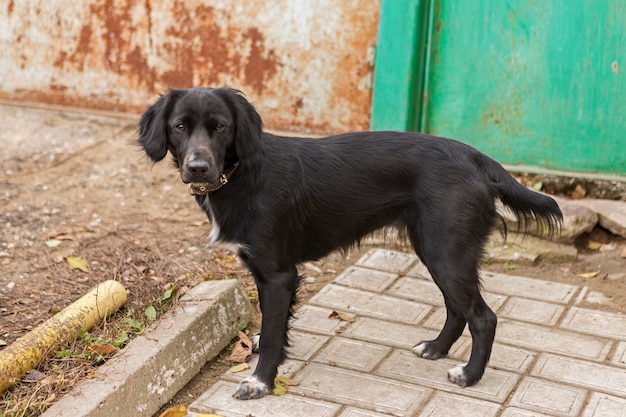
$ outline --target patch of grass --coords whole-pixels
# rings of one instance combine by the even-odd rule
[[[42,414],[66,392],[82,380],[95,373],[98,366],[102,365],[139,334],[143,333],[148,325],[156,320],[175,305],[179,292],[179,284],[173,284],[151,302],[132,306],[125,311],[123,315],[119,312],[90,331],[79,331],[78,336],[73,342],[59,348],[54,355],[35,370],[39,378],[29,382],[29,378],[24,378],[0,396],[0,417],[35,417]]]

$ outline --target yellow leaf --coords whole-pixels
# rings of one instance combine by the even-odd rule
[[[601,248],[603,244],[599,242],[593,241],[589,241],[587,247],[592,250],[598,250]]]
[[[47,247],[52,248],[59,246],[62,242],[61,240],[57,239],[49,239],[51,240],[47,240],[45,243]]]
[[[299,381],[295,381],[285,376],[277,376],[275,379],[275,381],[277,381],[282,384],[289,386],[295,386],[299,385]]]
[[[278,396],[282,396],[286,394],[288,389],[288,387],[286,386],[275,382],[274,388],[273,389],[272,394]]]
[[[244,362],[238,365],[232,367],[230,371],[232,372],[230,373],[236,373],[251,369],[249,364]]]
[[[601,271],[593,271],[595,272],[584,273],[579,275],[579,277],[583,278],[588,279],[596,277],[599,273]]]
[[[158,417],[181,417],[185,416],[186,413],[187,415],[187,410],[185,405],[180,404],[175,406],[174,406],[167,409]]]
[[[355,316],[349,313],[341,311],[339,311],[333,310],[328,317],[330,319],[339,317],[342,321],[352,322],[355,322],[356,320]]]
[[[84,258],[73,256],[68,256],[66,259],[67,264],[73,269],[78,269],[82,271],[87,273],[89,272],[89,268],[88,263]]]
[[[294,386],[299,384],[299,382],[294,381],[287,377],[283,376],[277,376],[274,381],[274,387],[272,393],[273,395],[282,396],[286,394],[289,386]]]

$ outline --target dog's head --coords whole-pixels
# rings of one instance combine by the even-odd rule
[[[183,90],[169,90],[168,94],[162,96],[143,114],[139,123],[139,143],[152,161],[157,162],[163,159],[169,150],[184,183],[215,183],[228,166],[240,162],[244,162],[252,157],[260,144],[262,132],[262,123],[261,118],[254,108],[239,91],[227,88],[195,88]]]

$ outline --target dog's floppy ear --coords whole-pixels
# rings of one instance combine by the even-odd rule
[[[155,163],[161,160],[167,155],[168,147],[168,132],[167,121],[174,105],[180,95],[180,91],[174,90],[170,90],[167,95],[160,95],[159,99],[145,111],[140,120],[139,125],[139,135],[138,142],[142,147],[149,158]]]
[[[234,144],[236,153],[239,159],[243,161],[251,157],[259,151],[262,145],[262,121],[261,117],[252,104],[248,102],[244,95],[241,91],[229,88],[215,89],[215,93],[224,99],[228,105],[230,109],[235,122],[236,131]]]

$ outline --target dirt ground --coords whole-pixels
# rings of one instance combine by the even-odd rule
[[[93,332],[105,332],[104,326],[114,327],[114,323],[127,323],[129,318],[148,325],[144,311],[147,305],[162,306],[157,302],[174,284],[178,295],[202,280],[235,277],[243,281],[254,301],[255,289],[251,278],[233,254],[223,249],[209,249],[206,244],[210,226],[168,162],[151,166],[134,143],[137,119],[93,116],[18,107],[0,106],[0,118],[5,121],[0,137],[0,284],[0,350],[49,318],[52,312],[68,305],[98,283],[110,279],[122,282],[129,292],[128,305]],[[626,270],[626,260],[620,256],[626,245],[624,240],[598,229],[578,240],[579,256],[575,263],[535,265],[493,263],[485,267],[490,270],[584,285],[604,296],[603,302],[609,311],[626,312],[626,279],[606,279],[607,275]],[[20,398],[40,389],[44,382],[60,378],[56,370],[63,359],[55,357],[38,369],[42,375],[31,382],[21,382],[0,399],[0,415],[36,415],[89,372],[72,380],[47,386],[48,394],[37,401]],[[303,300],[308,298],[367,250],[366,246],[345,256],[335,255],[300,267],[306,277],[301,293]],[[209,364],[172,402],[190,404],[226,367],[222,357]],[[69,255],[87,260],[89,272],[72,269],[66,260]],[[589,240],[602,242],[609,250],[591,250],[586,246]],[[387,242],[386,247],[409,250],[397,242]],[[602,271],[590,279],[580,276],[593,271]],[[258,329],[259,313],[250,329]]]

